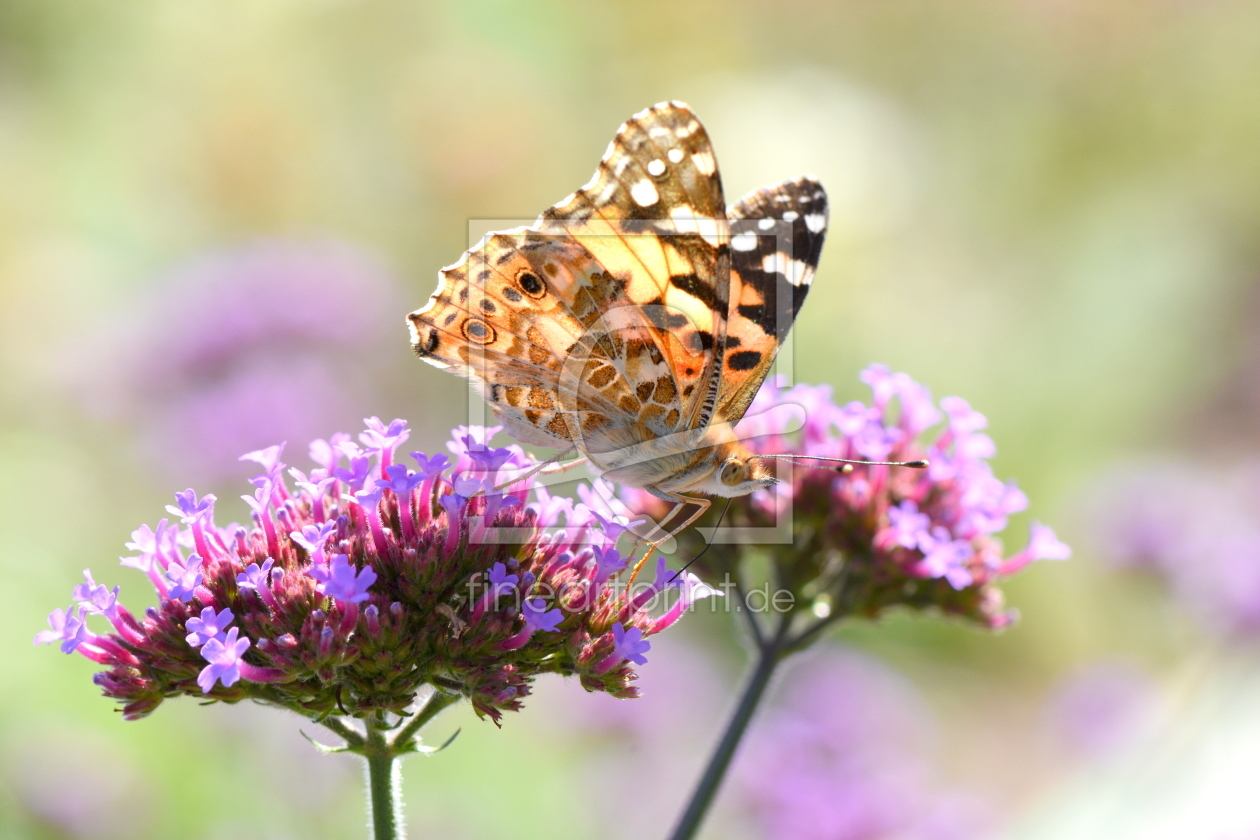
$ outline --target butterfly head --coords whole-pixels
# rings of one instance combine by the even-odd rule
[[[713,469],[694,489],[705,494],[722,497],[734,497],[746,495],[760,489],[766,489],[778,483],[762,461],[757,459],[743,447],[735,443],[713,448],[711,457]]]

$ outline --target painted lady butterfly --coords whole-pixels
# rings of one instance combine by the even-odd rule
[[[669,534],[683,530],[709,507],[707,496],[742,496],[776,481],[733,433],[766,375],[808,292],[827,226],[827,196],[817,180],[800,178],[755,190],[727,209],[714,153],[706,131],[686,105],[670,101],[645,110],[621,126],[588,184],[542,214],[534,225],[491,234],[440,273],[440,284],[425,307],[409,315],[413,349],[427,362],[468,378],[512,436],[525,443],[565,449],[547,464],[577,450],[584,459],[595,472],[676,503],[666,521],[690,503],[700,508]]]

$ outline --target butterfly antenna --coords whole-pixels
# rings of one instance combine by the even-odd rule
[[[929,465],[929,460],[923,459],[900,462],[886,462],[843,459],[819,456],[799,455],[755,455],[754,459],[785,461],[798,466],[814,468],[822,468],[815,465],[799,462],[803,460],[820,461],[844,465],[845,466],[833,468],[845,474],[851,472],[854,465],[881,466],[895,466],[919,469],[926,469]]]
[[[674,573],[669,582],[672,583],[685,571],[705,554],[713,544],[712,538],[699,553],[689,561],[681,568]],[[714,538],[734,498],[729,496],[727,502],[723,509],[714,527],[713,534]]]

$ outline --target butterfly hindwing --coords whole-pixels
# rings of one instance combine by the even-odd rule
[[[765,378],[808,293],[821,252],[828,219],[827,196],[820,183],[810,178],[800,178],[757,189],[728,209],[731,238],[731,296],[724,363],[718,400],[718,412],[723,419],[733,422],[741,418]]]
[[[573,352],[600,308],[575,276],[599,274],[581,246],[557,240],[541,243],[529,240],[526,229],[492,234],[466,253],[460,263],[441,270],[439,287],[425,307],[409,315],[415,352],[428,362],[469,378],[512,434],[526,443],[562,447],[606,423],[608,417],[638,406],[624,401],[632,393],[625,378],[611,368],[602,371],[588,365],[574,367],[578,359]]]

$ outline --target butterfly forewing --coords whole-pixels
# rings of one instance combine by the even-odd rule
[[[686,106],[667,102],[639,113],[620,128],[588,185],[543,213],[535,227],[582,243],[611,276],[623,281],[623,304],[632,310],[619,318],[624,322],[636,318],[643,338],[651,342],[663,363],[626,366],[625,375],[641,384],[651,377],[667,395],[676,395],[678,415],[656,402],[646,405],[642,422],[663,432],[704,425],[716,397],[720,353],[729,298],[729,251],[724,200],[716,159],[706,131]]]

